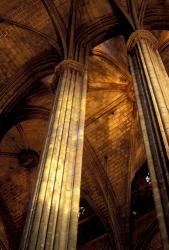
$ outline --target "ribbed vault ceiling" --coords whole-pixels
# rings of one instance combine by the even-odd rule
[[[138,118],[131,77],[129,70],[124,37],[122,35],[125,29],[133,29],[133,22],[128,1],[104,0],[100,1],[96,0],[81,0],[77,2],[76,43],[86,43],[92,48],[90,53],[88,69],[89,73],[88,82],[87,102],[82,180],[82,197],[89,201],[96,213],[101,217],[108,232],[117,240],[123,244],[130,212],[129,210],[131,182],[136,172],[146,159]],[[1,113],[5,120],[2,124],[1,134],[2,140],[0,147],[0,213],[7,232],[1,225],[0,232],[1,240],[8,249],[7,234],[11,245],[16,244],[15,237],[19,239],[24,223],[26,212],[37,174],[37,167],[29,170],[25,168],[19,163],[18,155],[22,149],[29,148],[40,155],[47,127],[47,123],[54,95],[51,89],[53,69],[56,64],[64,58],[62,43],[55,25],[57,21],[57,14],[61,18],[63,26],[59,27],[59,32],[63,34],[66,30],[68,35],[71,1],[59,0],[54,0],[54,6],[47,8],[48,1],[38,0],[28,0],[24,1],[14,0],[7,3],[6,0],[0,0],[0,84],[1,98],[4,103]],[[169,31],[169,1],[163,1],[140,1],[136,5],[143,25],[149,29],[153,29],[154,35],[159,39],[160,51],[167,70],[169,73]],[[12,96],[17,96],[6,99],[6,94],[12,87],[18,86]],[[24,91],[20,93],[21,86],[25,86]],[[153,238],[149,245],[153,244]]]

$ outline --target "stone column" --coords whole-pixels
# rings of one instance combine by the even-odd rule
[[[39,250],[39,249],[54,250],[52,249],[61,250],[67,249],[71,250],[76,249],[76,245],[79,205],[81,175],[84,131],[86,94],[87,84],[87,78],[85,58],[87,53],[80,51],[73,60],[64,60],[56,67],[56,71],[60,73],[60,77],[50,118],[48,131],[46,140],[39,167],[39,174],[35,192],[23,234],[23,238],[21,244],[20,249]]]
[[[169,249],[169,171],[168,173],[169,165],[169,110],[169,79],[159,54],[157,41],[150,31],[142,30],[138,30],[131,34],[127,44],[129,53],[129,59],[131,71],[133,78],[134,85],[138,108],[145,146],[150,174],[151,178],[154,197],[158,221],[159,221],[159,226],[164,249]]]

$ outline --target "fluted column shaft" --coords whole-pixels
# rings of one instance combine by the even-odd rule
[[[169,163],[169,113],[168,109],[169,107],[169,82],[167,74],[159,54],[158,49],[157,42],[154,36],[149,31],[143,30],[138,30],[130,36],[128,43],[129,57],[131,72],[133,77],[134,85],[138,108],[145,146],[150,174],[151,178],[154,197],[158,221],[159,221],[159,226],[164,249],[169,249],[169,175],[168,171]]]
[[[76,249],[76,245],[79,205],[82,159],[84,130],[86,93],[87,85],[87,76],[85,68],[85,55],[80,52],[75,58],[75,60],[65,60],[55,69],[60,71],[60,77],[51,114],[47,136],[39,168],[39,174],[34,197],[24,231],[20,249],[38,250],[41,249],[53,250]]]

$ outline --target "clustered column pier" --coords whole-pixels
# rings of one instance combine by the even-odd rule
[[[169,81],[168,76],[158,51],[158,45],[156,39],[151,32],[144,30],[137,30],[131,34],[127,43],[129,54],[129,59],[131,71],[133,78],[134,86],[140,119],[140,121],[144,139],[147,158],[152,184],[156,210],[163,246],[165,250],[169,249],[169,170],[168,172],[169,164]]]
[[[74,58],[68,59],[61,62],[55,69],[56,73],[60,72],[60,77],[56,92],[49,122],[49,126],[46,140],[39,168],[39,174],[35,192],[24,231],[20,249],[25,250],[37,250],[41,249],[52,250],[54,249],[59,250],[69,249],[70,250],[76,249],[76,244],[79,206],[81,175],[84,131],[87,81],[87,73],[86,64],[87,52],[83,49],[79,49]]]

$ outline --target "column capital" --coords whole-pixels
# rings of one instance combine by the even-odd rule
[[[51,89],[53,93],[55,93],[57,85],[58,80],[61,72],[62,72],[67,69],[72,69],[80,73],[81,74],[83,74],[85,70],[85,68],[84,64],[81,63],[75,60],[69,59],[65,59],[63,60],[57,64],[54,70],[54,77],[51,85]]]
[[[85,69],[84,65],[81,63],[75,60],[69,59],[64,59],[66,60],[62,60],[55,68],[55,73],[61,72],[66,69],[74,69],[74,70],[79,72],[80,73],[84,73]]]
[[[137,30],[131,34],[127,42],[127,50],[130,51],[131,51],[136,44],[138,42],[142,40],[147,40],[151,46],[155,49],[159,48],[158,47],[158,42],[156,38],[151,32],[147,30],[140,29],[138,30]]]

